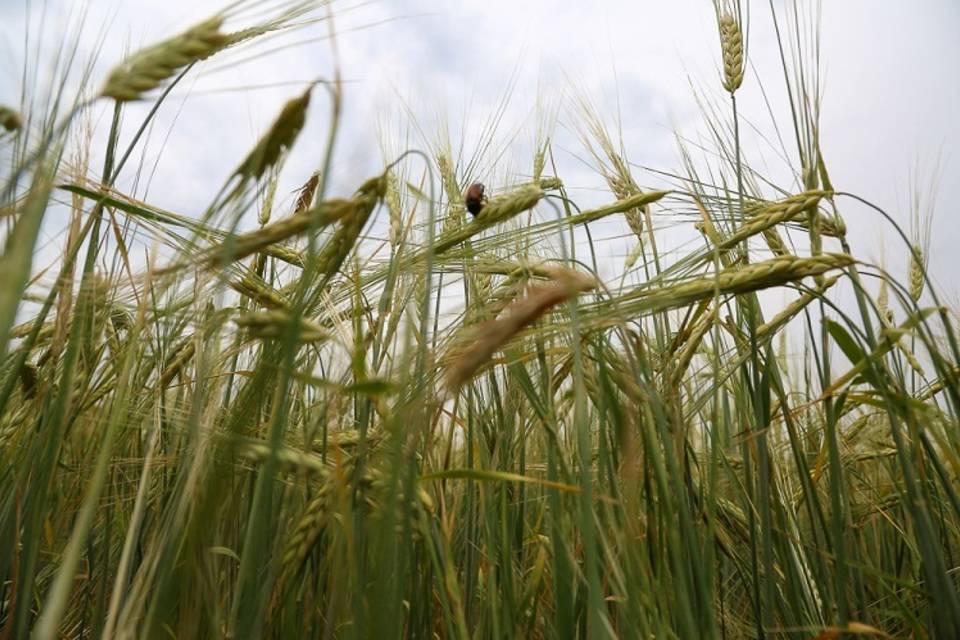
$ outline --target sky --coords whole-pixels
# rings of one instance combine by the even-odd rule
[[[589,204],[610,200],[579,144],[577,99],[586,97],[613,130],[619,130],[630,161],[669,172],[680,168],[676,135],[696,141],[706,128],[697,94],[726,105],[719,79],[719,47],[713,5],[709,0],[553,1],[463,0],[375,0],[333,3],[337,59],[345,84],[345,109],[333,178],[334,189],[346,194],[383,165],[385,139],[392,150],[435,147],[445,128],[465,164],[476,155],[482,128],[504,103],[493,152],[483,157],[475,177],[495,186],[529,174],[535,136],[548,122],[561,175],[575,197]],[[931,273],[953,302],[960,287],[960,220],[956,203],[960,201],[960,72],[960,4],[954,0],[845,0],[823,3],[820,25],[823,92],[821,123],[822,149],[835,186],[879,204],[909,229],[911,188],[919,188],[924,209],[931,208]],[[319,23],[283,41],[303,44],[262,55],[281,40],[205,63],[170,97],[143,150],[145,173],[120,184],[156,204],[185,213],[202,211],[238,162],[270,124],[283,102],[302,90],[303,82],[330,75],[334,62],[327,23]],[[0,103],[18,103],[26,32],[41,44],[40,61],[28,75],[42,80],[84,5],[87,19],[79,40],[78,59],[99,52],[94,84],[128,51],[169,36],[215,12],[224,2],[205,0],[92,0],[85,4],[77,0],[0,0]],[[738,95],[739,108],[756,147],[744,146],[749,161],[781,178],[785,167],[769,144],[776,132],[767,112],[767,100],[783,128],[788,111],[768,1],[744,2],[748,12],[748,74]],[[847,203],[843,208],[855,253],[903,275],[907,256],[890,230],[862,208]],[[319,165],[326,133],[327,106],[317,91],[308,122],[284,175],[286,198]],[[85,113],[98,133],[110,123],[107,104]],[[659,187],[657,176],[637,169],[637,180],[642,186]],[[612,241],[613,270],[629,245]],[[136,123],[138,106],[126,116]],[[773,0],[781,14],[788,4]],[[801,1],[804,12],[817,4]]]

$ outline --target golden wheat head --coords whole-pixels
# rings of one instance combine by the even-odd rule
[[[720,19],[720,28],[723,62],[723,87],[732,94],[741,86],[744,75],[744,52],[742,31],[736,19],[731,14],[723,14]]]

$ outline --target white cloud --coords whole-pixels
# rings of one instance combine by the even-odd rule
[[[500,140],[509,152],[495,167],[490,155],[479,169],[483,177],[502,176],[506,166],[519,175],[528,171],[538,101],[569,103],[572,92],[585,92],[611,123],[618,113],[630,160],[668,170],[680,166],[674,149],[673,128],[694,136],[701,119],[687,77],[720,96],[718,77],[719,49],[712,4],[706,0],[577,3],[551,1],[465,0],[337,4],[338,44],[347,85],[347,113],[338,151],[336,186],[342,192],[361,181],[379,162],[378,123],[395,123],[408,104],[430,137],[436,134],[438,118],[450,123],[456,147],[462,135],[468,161],[481,129],[516,72],[516,83],[500,131],[505,137],[522,126],[520,138]],[[960,6],[948,0],[926,3],[922,11],[913,3],[849,0],[824,4],[822,34],[826,89],[822,122],[823,149],[836,187],[869,197],[906,222],[908,178],[914,165],[928,168],[942,151],[939,210],[934,222],[932,267],[943,285],[955,291],[960,284],[960,271],[952,254],[960,239],[960,223],[951,208],[960,200],[960,159],[951,152],[960,138],[960,76],[952,68],[960,56]],[[187,212],[201,210],[297,86],[208,94],[208,89],[307,79],[330,73],[331,59],[327,42],[283,52],[214,74],[218,62],[210,60],[177,120],[150,191],[157,203]],[[91,2],[90,36],[112,15],[113,25],[103,50],[100,76],[128,45],[133,48],[168,35],[219,8],[220,1],[168,0],[161,2]],[[780,117],[787,113],[768,3],[753,2],[749,54]],[[291,190],[318,164],[326,127],[326,107],[320,91],[288,175]],[[856,249],[877,258],[882,225],[850,204],[845,208]],[[757,82],[749,75],[740,94],[742,112],[773,137]],[[598,183],[571,154],[558,153],[563,175],[572,186],[592,187]],[[157,123],[147,155],[156,154],[185,95],[180,91]],[[16,52],[21,34],[15,32],[21,5],[0,7],[6,47]],[[557,147],[579,153],[569,111],[561,111]],[[0,100],[9,100],[19,79],[5,70]],[[318,24],[297,38],[322,36],[327,27]],[[70,1],[50,2],[51,15],[60,15]],[[891,262],[905,256],[888,237]]]

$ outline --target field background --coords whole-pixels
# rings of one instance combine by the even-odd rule
[[[653,10],[642,20],[583,18],[566,48],[556,36],[577,11],[543,16],[554,38],[530,31],[537,8],[430,12],[422,3],[397,16],[388,5],[242,1],[185,19],[173,4],[104,20],[98,7],[55,3],[0,10],[23,28],[7,43],[19,65],[0,93],[0,549],[0,637],[197,637],[957,637],[960,631],[957,572],[960,375],[953,247],[960,227],[948,213],[960,184],[949,153],[960,84],[938,71],[960,21],[952,7],[903,16],[892,10],[839,33],[852,10],[821,13],[815,3],[691,3],[685,39],[654,23],[682,21],[684,7]],[[895,25],[904,42],[922,32],[929,44],[913,52],[869,42]],[[478,216],[466,212],[463,194],[479,180],[489,196]],[[876,74],[890,78],[886,100]]]

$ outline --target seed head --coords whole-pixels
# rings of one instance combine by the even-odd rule
[[[229,37],[219,31],[223,21],[223,16],[216,16],[191,28],[176,36],[133,54],[127,61],[112,71],[100,95],[112,98],[120,102],[138,100],[143,94],[160,86],[184,67],[206,58],[221,50],[230,43]]]
[[[319,183],[320,172],[314,172],[308,180],[304,184],[299,191],[294,210],[295,214],[304,212],[311,207],[315,193]]]
[[[304,125],[309,104],[312,86],[301,95],[288,101],[284,106],[268,132],[261,139],[240,166],[236,169],[235,174],[245,180],[249,178],[259,178],[278,161],[282,153],[292,146]]]
[[[735,18],[729,14],[723,14],[720,19],[720,30],[724,71],[723,84],[725,89],[732,94],[739,88],[742,83],[744,75],[744,57],[743,38],[740,26]]]
[[[908,271],[909,287],[909,296],[917,303],[920,299],[924,289],[925,279],[924,277],[925,267],[922,247],[915,245],[912,248],[912,253]]]

